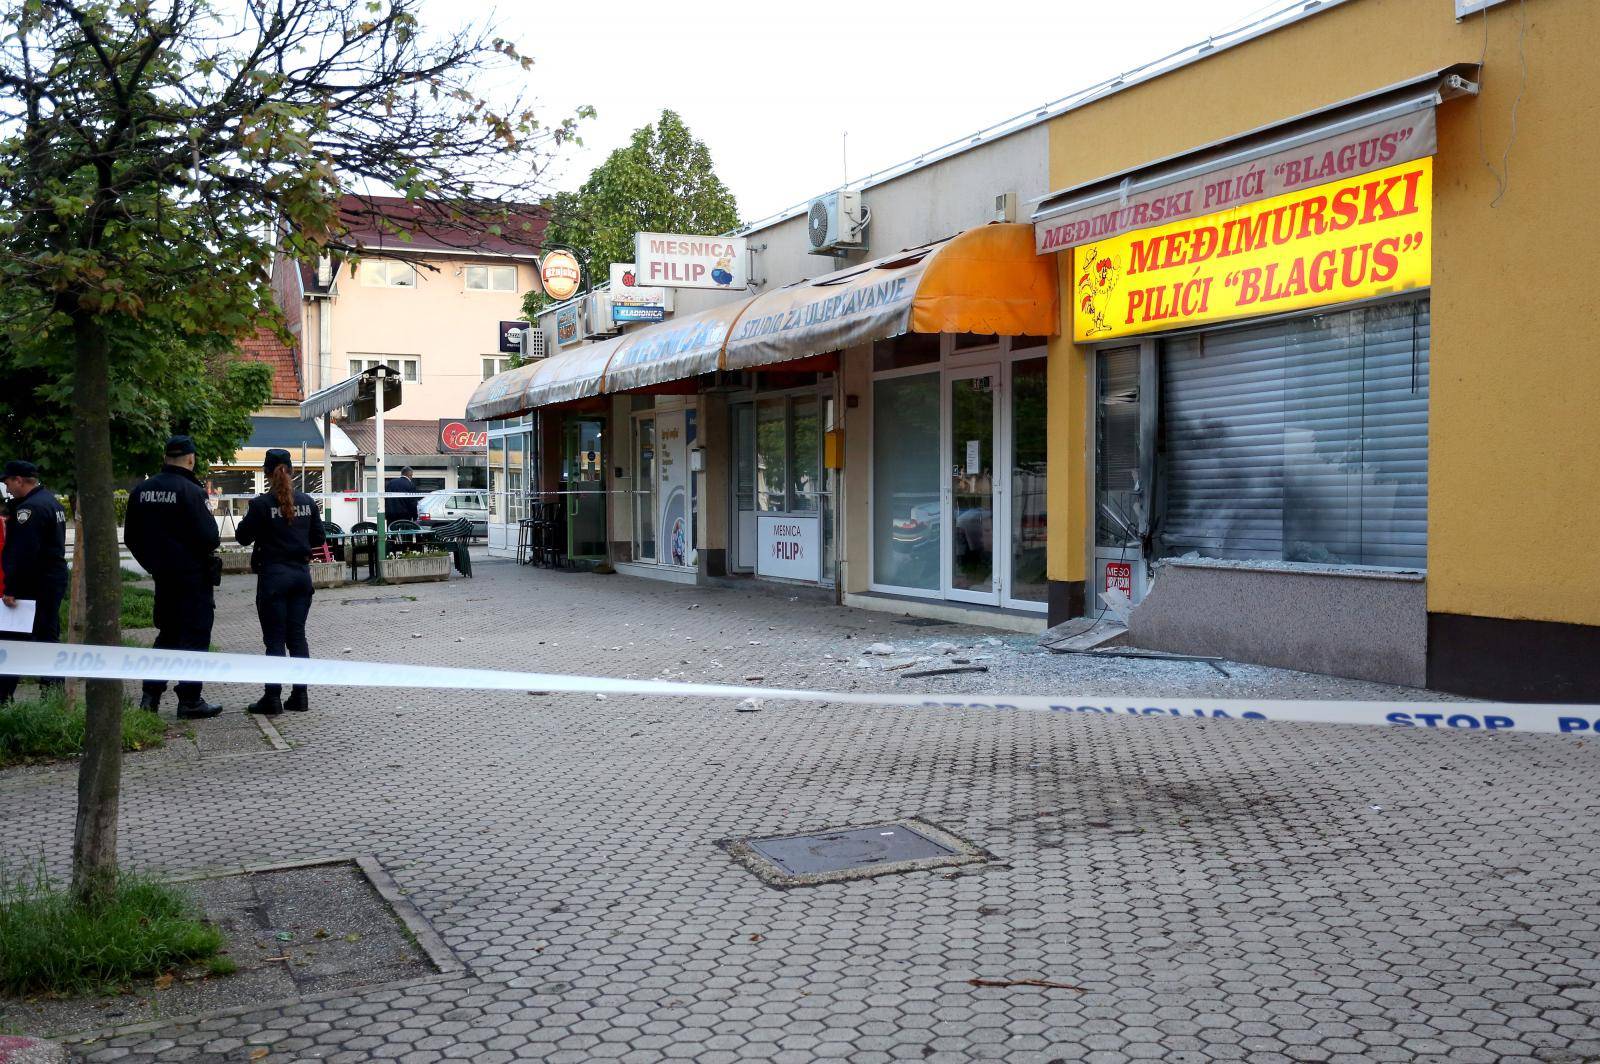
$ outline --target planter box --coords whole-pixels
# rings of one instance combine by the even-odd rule
[[[389,583],[404,583],[448,580],[452,558],[447,554],[434,557],[387,558],[384,563],[384,576]]]
[[[331,562],[310,562],[309,566],[313,587],[323,589],[343,586],[348,583],[348,568],[345,563],[337,561]]]
[[[247,551],[226,551],[218,553],[222,563],[222,573],[227,574],[236,574],[249,573],[251,553]]]

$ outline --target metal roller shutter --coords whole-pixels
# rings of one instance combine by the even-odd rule
[[[1429,302],[1424,299],[1178,338],[1161,343],[1164,515],[1158,528],[1163,554],[1420,568],[1426,564]]]

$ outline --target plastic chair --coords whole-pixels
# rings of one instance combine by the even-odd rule
[[[423,529],[418,522],[408,519],[397,519],[388,523],[387,530],[391,538],[400,544],[409,546],[416,544]]]
[[[323,526],[325,535],[331,536],[344,535],[344,529],[339,524],[324,519]],[[329,547],[333,560],[343,561],[345,557],[344,547],[342,543],[334,543]]]
[[[469,545],[472,534],[472,524],[469,519],[461,518],[435,527],[431,530],[431,542],[452,553],[455,570],[469,579],[472,575]]]

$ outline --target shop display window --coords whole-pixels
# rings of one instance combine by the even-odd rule
[[[1161,555],[1424,569],[1427,539],[1429,301],[1412,300],[1170,339],[1161,342],[1160,493],[1165,501],[1154,534]]]
[[[943,535],[940,495],[940,376],[936,372],[876,381],[873,391],[873,579],[879,584],[926,590],[939,590]]]

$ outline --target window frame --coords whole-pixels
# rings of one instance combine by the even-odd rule
[[[418,277],[416,269],[411,263],[389,258],[362,259],[357,270],[361,287],[413,290],[418,287]],[[404,280],[396,281],[395,268],[400,267],[405,270]]]
[[[516,294],[520,289],[520,278],[518,268],[513,264],[496,264],[474,263],[465,266],[463,270],[463,290],[467,292],[498,294]],[[510,275],[510,287],[497,287],[492,283],[497,271]],[[473,285],[472,280],[474,271],[482,271],[483,285]]]
[[[382,355],[350,354],[347,359],[350,366],[350,376],[355,376],[379,365],[386,365],[406,383],[421,383],[420,356],[414,355]]]

